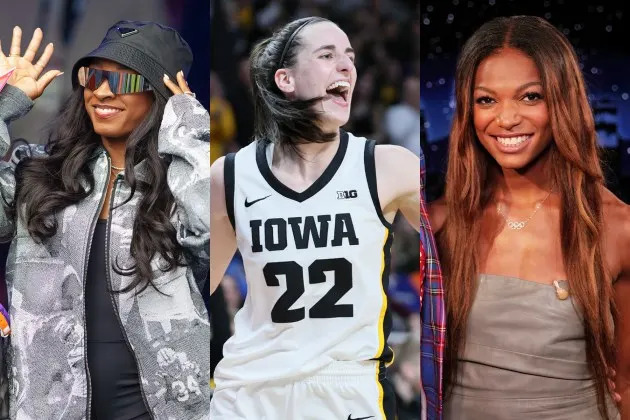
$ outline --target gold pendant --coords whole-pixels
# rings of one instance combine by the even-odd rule
[[[568,290],[561,287],[558,281],[559,280],[555,280],[554,279],[553,284],[556,290],[556,294],[559,300],[566,300],[569,296],[569,292]]]

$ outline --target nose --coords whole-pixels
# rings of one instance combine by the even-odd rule
[[[517,125],[521,123],[521,117],[518,111],[518,105],[513,103],[512,101],[508,101],[503,103],[500,107],[496,116],[496,121],[499,126],[506,129],[510,129]]]
[[[98,88],[93,91],[93,94],[100,100],[106,99],[107,98],[111,98],[115,96],[113,92],[111,91],[108,80],[104,79]]]
[[[354,64],[350,58],[345,54],[341,54],[339,59],[337,61],[337,70],[341,72],[344,72],[349,73],[354,66]]]

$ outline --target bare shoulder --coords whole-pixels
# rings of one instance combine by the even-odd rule
[[[378,145],[375,149],[375,165],[379,197],[384,208],[388,207],[390,203],[396,203],[400,204],[401,199],[405,200],[410,199],[416,203],[415,206],[419,209],[417,203],[419,199],[420,191],[420,167],[419,158],[409,150],[399,146],[393,145]]]
[[[603,189],[602,197],[603,205],[603,215],[604,231],[607,239],[607,243],[611,245],[612,248],[621,252],[620,259],[622,270],[630,273],[630,205],[623,202],[607,189]]]
[[[403,147],[395,145],[377,145],[375,148],[375,162],[377,171],[382,170],[387,170],[387,172],[410,171],[415,171],[419,174],[419,158],[411,151]]]
[[[440,198],[428,204],[428,208],[429,220],[434,234],[440,231],[443,227],[446,220],[447,212],[447,208],[446,201],[444,197],[440,197]]]
[[[212,163],[210,170],[210,196],[211,218],[220,218],[228,214],[225,202],[224,168],[224,157],[220,157]]]
[[[223,156],[215,160],[211,166],[210,170],[211,184],[211,188],[217,186],[223,187],[224,181],[224,167],[225,157]]]
[[[605,228],[616,231],[630,242],[630,205],[623,202],[611,192],[607,189],[603,189],[602,199]]]

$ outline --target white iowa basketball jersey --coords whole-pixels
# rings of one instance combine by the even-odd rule
[[[385,292],[388,282],[391,238],[391,225],[383,217],[377,194],[374,155],[374,143],[342,131],[339,148],[330,164],[317,181],[305,191],[298,193],[285,186],[271,173],[269,162],[271,145],[261,142],[253,143],[225,159],[226,207],[236,233],[237,243],[244,262],[248,290],[244,306],[235,316],[235,334],[224,345],[224,359],[216,366],[215,377],[217,387],[239,386],[259,382],[297,378],[316,373],[332,361],[355,361],[376,359],[388,362],[394,357],[386,342],[391,325]]]

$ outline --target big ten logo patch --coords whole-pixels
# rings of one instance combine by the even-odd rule
[[[346,199],[357,198],[358,195],[356,190],[346,190],[344,191],[337,191],[337,199]]]

